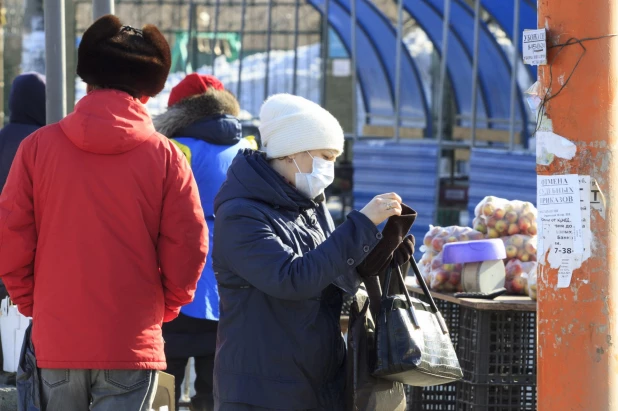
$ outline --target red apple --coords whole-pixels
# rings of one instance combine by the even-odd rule
[[[459,284],[461,280],[461,274],[456,272],[452,272],[450,275],[449,282],[450,284],[455,285],[455,286]]]
[[[443,265],[442,258],[434,258],[431,263],[431,267],[433,271],[434,270],[441,269],[442,265]]]
[[[499,232],[495,229],[494,228],[490,228],[488,231],[488,238],[499,238],[500,236]]]
[[[536,223],[533,223],[528,230],[528,233],[533,236],[537,235],[537,227]]]
[[[487,226],[490,228],[494,228],[498,220],[492,217],[490,217],[487,221]]]
[[[513,278],[509,278],[511,279],[506,279],[505,282],[504,286],[505,286],[507,294],[511,294],[509,295],[515,294],[513,288]]]
[[[511,283],[512,292],[515,294],[522,294],[524,290],[526,284],[526,280],[520,276],[518,276],[513,279]]]
[[[434,276],[434,282],[431,283],[441,284],[445,284],[449,279],[449,273],[448,273],[444,271],[438,271]]]
[[[506,252],[507,258],[514,258],[516,257],[518,252],[518,248],[513,245],[510,245],[506,247]]]
[[[510,223],[516,223],[518,220],[518,214],[514,211],[508,211],[505,216],[507,221]]]
[[[507,231],[510,236],[517,234],[519,234],[520,230],[517,224],[510,224]]]
[[[531,225],[531,223],[527,218],[523,217],[519,219],[519,227],[521,232],[526,233],[527,233]]]
[[[506,270],[508,274],[509,272],[512,276],[521,275],[523,272],[523,267],[520,261],[516,260],[511,260],[506,266]]]
[[[441,237],[436,237],[432,242],[432,248],[436,251],[438,252],[442,251],[443,246],[445,242],[445,239]]]
[[[501,219],[505,216],[506,212],[503,208],[496,208],[493,215],[497,220]]]

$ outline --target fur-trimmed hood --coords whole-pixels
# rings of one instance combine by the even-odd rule
[[[153,121],[158,132],[170,138],[181,137],[189,137],[194,138],[218,145],[235,145],[242,137],[242,128],[240,122],[236,117],[240,111],[239,104],[232,94],[226,91],[215,90],[211,88],[205,93],[185,99],[172,106],[164,113],[155,117]]]

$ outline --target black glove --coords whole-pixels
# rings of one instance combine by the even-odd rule
[[[414,236],[406,237],[404,242],[404,237],[408,233],[416,218],[417,213],[409,207],[402,203],[402,215],[390,217],[387,222],[382,232],[382,238],[376,247],[372,250],[361,264],[357,267],[357,271],[362,278],[366,278],[380,275],[388,266],[392,260],[395,252],[398,251],[398,259],[406,260],[403,263],[408,262],[411,254],[409,250],[414,250]]]
[[[414,253],[415,249],[415,237],[412,235],[408,235],[393,253],[393,259],[398,266],[401,266],[406,263],[409,262]]]

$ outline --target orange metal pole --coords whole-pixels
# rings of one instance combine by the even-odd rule
[[[618,410],[618,351],[614,348],[618,341],[616,333],[616,303],[618,296],[618,218],[613,207],[618,206],[618,163],[617,131],[618,119],[617,103],[618,38],[606,37],[600,39],[584,41],[585,53],[577,66],[584,49],[577,44],[567,46],[556,56],[561,47],[551,47],[548,59],[552,67],[542,66],[538,72],[543,91],[549,90],[549,96],[557,95],[546,104],[546,112],[553,125],[554,132],[570,140],[577,145],[577,153],[572,160],[555,159],[549,166],[537,166],[538,173],[550,175],[569,174],[590,175],[596,179],[607,201],[605,219],[595,210],[591,210],[592,257],[574,272],[570,288],[556,289],[557,271],[544,266],[539,270],[538,337],[538,409],[542,411],[561,411],[572,410],[603,411]],[[538,0],[538,24],[548,29],[548,46],[566,43],[571,38],[594,38],[618,33],[618,2],[614,0]],[[572,73],[573,74],[560,93],[556,95]]]

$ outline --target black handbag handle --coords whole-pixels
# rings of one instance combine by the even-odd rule
[[[436,304],[421,273],[415,260],[414,256],[411,255],[410,262],[418,283],[429,302],[430,309],[437,319],[443,334],[448,334],[448,329]],[[387,271],[382,294],[382,300],[387,297],[390,287],[391,276],[393,267],[396,267],[398,271],[399,281],[403,290],[403,292],[414,316],[414,321],[418,324],[412,303],[411,302],[410,296],[402,276],[401,269],[393,260],[389,266]]]
[[[420,329],[420,323],[416,315],[415,309],[413,305],[409,294],[404,281],[400,266],[398,265],[392,260],[388,267],[386,274],[382,295],[382,300],[388,299],[388,293],[390,289],[390,284],[392,275],[393,267],[397,268],[398,274],[398,278],[400,286],[403,291],[405,297],[407,301],[410,312],[412,316],[412,321],[415,329]]]

